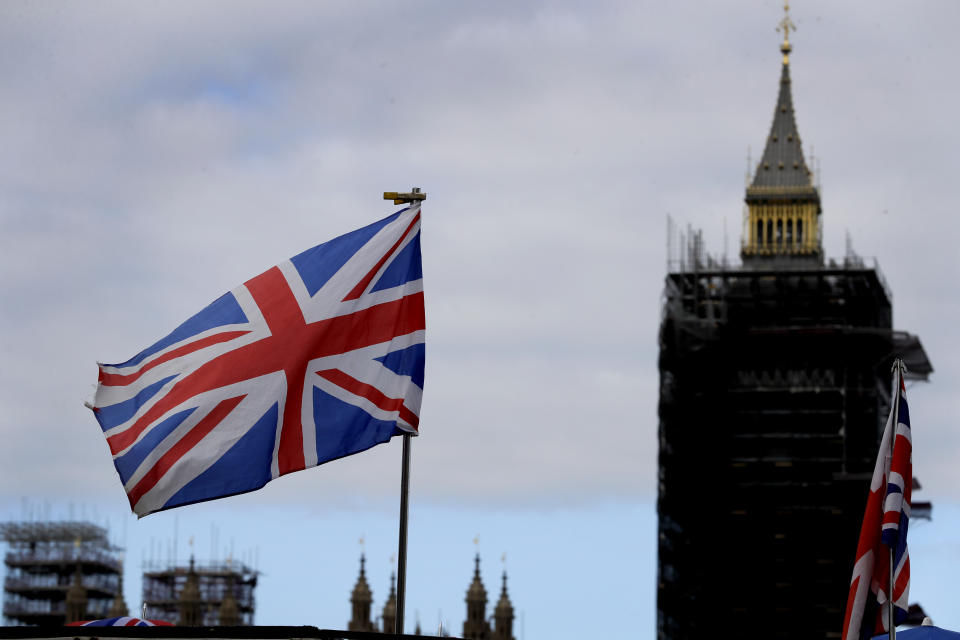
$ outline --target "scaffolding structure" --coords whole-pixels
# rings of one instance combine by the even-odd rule
[[[143,593],[142,598],[145,608],[145,618],[162,620],[176,624],[180,617],[180,597],[191,571],[196,574],[202,605],[203,626],[220,626],[220,613],[223,602],[228,593],[232,593],[237,605],[239,620],[238,626],[250,626],[254,625],[255,601],[254,592],[257,582],[258,572],[241,562],[229,559],[223,562],[211,562],[206,564],[170,565],[163,566],[145,565],[142,578]]]
[[[892,330],[892,297],[877,266],[850,254],[843,261],[785,261],[735,266],[703,257],[698,234],[692,234],[683,260],[666,276],[660,334],[658,604],[658,635],[661,639],[702,636],[716,629],[717,620],[749,637],[784,638],[833,637],[840,629],[869,480],[890,401],[890,364],[897,354],[905,359],[912,379],[926,379],[933,369],[917,336]],[[915,516],[925,511],[915,502]]]
[[[87,618],[105,617],[120,589],[122,568],[121,555],[122,549],[110,544],[106,528],[87,522],[60,521],[56,522],[11,522],[0,524],[0,538],[8,544],[4,560],[6,570],[3,605],[4,624],[9,626],[22,625],[58,626],[64,624],[66,613],[66,594],[78,570],[87,596]]]

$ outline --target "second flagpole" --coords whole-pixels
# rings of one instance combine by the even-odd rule
[[[894,594],[896,568],[895,563],[895,548],[889,547],[889,582],[888,605],[888,640],[895,640],[896,636],[895,619]],[[894,418],[893,431],[890,446],[891,465],[893,457],[893,448],[896,440],[897,430],[899,423],[899,410],[902,385],[903,363],[900,358],[895,358],[893,366],[895,373]]]

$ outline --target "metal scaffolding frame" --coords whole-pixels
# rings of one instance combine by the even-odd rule
[[[704,259],[698,239],[684,260],[666,276],[660,334],[658,597],[658,637],[663,638],[694,637],[714,632],[718,621],[751,637],[827,637],[840,628],[867,488],[890,398],[890,364],[897,353],[910,362],[913,379],[926,379],[932,369],[918,337],[892,330],[892,302],[883,276],[875,266],[849,256],[843,261],[727,266],[724,261]]]
[[[220,608],[227,593],[231,589],[237,604],[241,627],[254,625],[255,603],[254,591],[259,573],[242,562],[228,560],[194,565],[193,570],[196,574],[202,602],[202,616],[204,626],[219,626]],[[148,565],[144,566],[142,600],[146,608],[146,618],[178,623],[180,609],[180,596],[191,569],[189,565],[171,565],[164,566]]]
[[[6,569],[4,584],[3,613],[5,625],[63,625],[66,613],[66,594],[77,572],[81,573],[81,583],[87,593],[87,616],[91,618],[105,617],[120,588],[122,567],[120,556],[122,549],[110,543],[107,530],[99,525],[80,521],[47,521],[43,522],[9,522],[0,524],[0,537],[7,545],[4,561]]]

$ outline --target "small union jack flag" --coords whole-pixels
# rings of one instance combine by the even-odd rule
[[[424,373],[424,309],[420,244],[420,207],[417,203],[382,220],[305,251],[228,292],[153,345],[121,364],[100,364],[99,382],[92,408],[102,428],[133,512],[141,516],[160,510],[255,490],[277,477],[365,450],[402,433],[417,434]]]
[[[95,626],[99,627],[106,626],[173,626],[172,623],[158,620],[149,620],[130,617],[116,617],[111,618],[69,623],[65,626]]]
[[[912,482],[912,435],[903,379],[903,364],[898,360],[895,366],[895,387],[891,411],[881,442],[860,535],[855,564],[850,586],[842,636],[843,640],[862,640],[889,632],[889,613],[892,599],[895,625],[901,624],[907,618],[910,575],[910,565],[907,542]],[[893,553],[894,578],[891,598],[891,568],[890,549]]]

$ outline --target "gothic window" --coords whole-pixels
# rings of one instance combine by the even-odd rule
[[[793,220],[788,218],[786,228],[786,242],[787,246],[792,246],[793,240]]]
[[[767,232],[766,245],[773,245],[773,224],[772,220],[767,220]]]
[[[798,219],[796,227],[797,243],[801,245],[803,244],[803,233],[802,220]]]
[[[778,247],[782,245],[783,237],[783,223],[782,219],[777,220],[776,233],[776,243]]]
[[[758,245],[763,245],[763,220],[757,220],[756,236]]]

